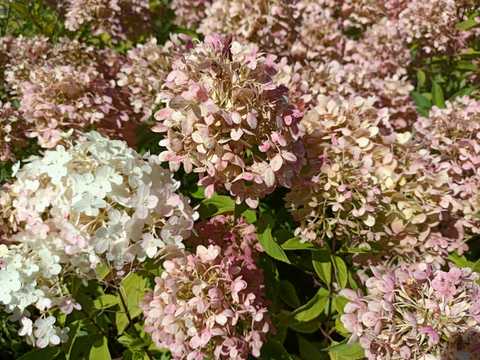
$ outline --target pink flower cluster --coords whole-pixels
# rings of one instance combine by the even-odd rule
[[[301,10],[296,7],[296,1],[275,0],[273,1],[257,0],[253,1],[237,0],[215,0],[205,10],[205,16],[200,23],[198,31],[203,34],[207,35],[215,33],[234,34],[236,40],[243,41],[252,42],[258,45],[262,51],[269,52],[279,55],[286,56],[292,52],[291,46],[295,39],[296,35],[295,25],[298,21],[298,17]]]
[[[197,226],[197,238],[192,241],[206,244],[196,246],[195,253],[183,252],[164,262],[164,272],[157,278],[154,291],[146,295],[142,306],[145,318],[145,329],[159,348],[169,348],[174,359],[200,360],[205,358],[246,360],[249,354],[258,357],[266,335],[271,327],[264,296],[263,273],[256,265],[257,251],[255,228],[241,220],[237,222],[231,217],[219,216]]]
[[[463,19],[461,14],[471,5],[470,1],[439,0],[431,1],[376,0],[372,1],[356,0],[341,1],[327,0],[266,1],[262,0],[246,1],[216,0],[208,6],[202,3],[200,14],[206,13],[203,19],[196,18],[192,23],[199,23],[199,31],[205,35],[216,33],[233,34],[234,39],[254,42],[264,51],[286,57],[279,73],[290,91],[292,101],[301,107],[315,105],[317,94],[351,96],[375,96],[377,100],[376,106],[394,109],[391,120],[396,127],[403,128],[410,126],[416,119],[415,109],[409,97],[412,87],[406,79],[407,69],[411,61],[410,47],[416,45],[423,53],[444,52],[464,46],[467,35],[459,33],[454,24]],[[198,4],[194,1],[176,1],[174,7],[178,14],[190,13]],[[354,40],[346,34],[352,29],[357,29],[360,37]]]
[[[170,4],[175,13],[175,21],[178,25],[183,26],[189,28],[196,28],[205,17],[205,15],[207,8],[211,7],[212,0],[172,0]]]
[[[303,114],[288,102],[288,89],[274,82],[275,68],[274,58],[260,54],[256,45],[241,44],[223,37],[212,35],[173,62],[171,71],[166,78],[164,88],[160,95],[166,106],[155,114],[157,124],[152,130],[166,134],[160,144],[168,149],[160,154],[162,161],[168,161],[172,170],[177,170],[182,165],[186,172],[194,171],[200,174],[200,184],[206,187],[206,193],[209,198],[217,188],[225,188],[238,202],[245,201],[250,207],[256,207],[260,198],[270,193],[279,185],[288,187],[300,169],[303,151],[300,140],[301,134],[297,125]]]
[[[18,109],[10,106],[15,113],[14,117],[3,112],[2,121],[11,133],[19,133],[29,138],[37,138],[40,146],[46,148],[52,148],[62,140],[67,130],[83,131],[94,125],[105,133],[133,141],[133,131],[138,120],[129,103],[128,94],[124,89],[116,85],[115,78],[124,60],[122,56],[110,50],[97,51],[93,47],[66,39],[61,39],[58,43],[54,44],[41,37],[28,39],[20,37],[2,39],[5,57],[4,70],[6,89],[12,99],[19,103]],[[9,156],[3,153],[2,157]]]
[[[477,227],[478,221],[468,214],[472,213],[465,200],[454,196],[451,186],[453,181],[446,170],[432,162],[430,154],[416,147],[413,135],[408,132],[397,132],[391,127],[388,109],[378,110],[373,106],[375,99],[356,98],[352,99],[319,97],[319,105],[307,113],[301,124],[305,129],[304,143],[308,163],[285,199],[294,217],[300,224],[295,234],[306,241],[322,244],[324,240],[333,238],[348,246],[358,246],[368,249],[375,243],[379,258],[397,256],[409,258],[423,258],[430,262],[444,262],[444,256],[453,251],[463,253],[467,248],[465,243],[471,234],[478,233]],[[375,259],[375,251],[370,251],[369,260]]]
[[[151,38],[144,44],[139,44],[128,52],[126,61],[121,67],[117,77],[117,84],[128,94],[129,100],[134,112],[141,114],[143,122],[148,120],[161,103],[159,96],[161,92],[166,78],[171,70],[173,60],[180,54],[189,49],[192,45],[190,37],[180,35],[171,37],[170,41],[163,45],[158,45],[156,38]]]
[[[149,0],[63,0],[64,4],[62,4],[66,11],[65,27],[71,31],[79,31],[83,25],[89,25],[94,35],[108,34],[113,40],[124,39],[137,33],[147,24],[150,22]]]
[[[479,196],[480,182],[480,102],[469,97],[459,98],[452,102],[448,102],[445,109],[433,108],[428,118],[421,117],[414,125],[415,137],[419,151],[426,149],[430,150],[431,163],[440,171],[444,171],[448,173],[450,179],[449,184],[452,198],[462,200],[463,209],[452,209],[462,212],[468,220],[474,219],[480,211],[480,200]]]
[[[359,291],[343,290],[342,294],[350,301],[345,307],[341,319],[346,329],[352,333],[350,341],[359,341],[365,352],[366,357],[370,360],[391,359],[459,359],[458,342],[470,332],[478,332],[480,328],[480,287],[477,283],[478,276],[469,269],[460,269],[451,265],[447,272],[435,269],[424,263],[417,263],[389,268],[380,267],[371,269],[373,276],[366,279],[367,294],[363,296]],[[464,345],[461,351],[478,348],[478,338],[468,338],[472,343]]]

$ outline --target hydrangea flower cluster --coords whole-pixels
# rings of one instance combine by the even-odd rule
[[[57,345],[61,342],[65,342],[68,328],[62,329],[55,325],[56,319],[47,313],[53,309],[59,309],[65,314],[69,314],[74,307],[78,309],[79,305],[72,301],[60,284],[60,274],[62,270],[59,257],[50,251],[48,247],[40,244],[35,249],[23,244],[7,246],[3,244],[0,247],[0,305],[2,310],[12,314],[9,319],[22,323],[19,335],[24,336],[30,344],[43,348],[50,345]],[[41,315],[33,315],[34,312]]]
[[[438,270],[424,263],[418,263],[409,265],[402,265],[392,268],[372,268],[373,276],[366,280],[367,293],[363,296],[360,292],[347,289],[341,293],[350,301],[345,307],[341,319],[346,329],[353,334],[349,341],[359,341],[368,359],[458,359],[457,340],[466,334],[480,330],[480,286],[476,283],[479,277],[468,268],[460,269],[451,265],[447,271]],[[474,343],[465,346],[461,351],[476,347]],[[478,345],[478,338],[469,339]]]
[[[68,130],[82,131],[91,126],[95,126],[104,133],[126,139],[132,144],[135,140],[132,132],[135,128],[138,120],[129,102],[129,93],[117,86],[114,80],[124,59],[109,49],[98,52],[92,47],[62,38],[58,44],[52,44],[44,38],[17,38],[4,40],[4,45],[8,49],[5,67],[6,89],[19,104],[15,118],[6,117],[2,120],[16,132],[31,138],[37,138],[40,146],[46,148],[52,148],[62,140],[64,132]]]
[[[175,11],[175,20],[178,25],[183,26],[189,28],[196,28],[205,17],[207,8],[212,7],[212,0],[171,0],[170,7]]]
[[[387,109],[377,110],[373,105],[374,99],[355,98],[351,100],[320,97],[317,106],[307,114],[302,122],[306,133],[304,139],[308,163],[301,176],[286,198],[293,215],[301,223],[296,232],[303,240],[322,244],[324,240],[333,237],[349,246],[381,247],[380,256],[392,256],[392,251],[401,256],[427,258],[429,262],[442,262],[444,255],[452,251],[464,252],[466,248],[464,234],[467,221],[462,219],[462,211],[447,211],[451,205],[455,210],[463,207],[450,197],[449,178],[447,172],[432,168],[421,152],[410,152],[412,134],[395,132],[391,126]]]
[[[160,154],[161,161],[168,161],[172,170],[177,170],[182,164],[186,172],[196,171],[201,175],[200,184],[205,186],[207,196],[211,196],[215,189],[225,187],[238,202],[245,201],[250,207],[256,207],[260,198],[272,192],[277,185],[288,187],[300,168],[302,156],[301,134],[297,125],[303,114],[287,102],[287,88],[273,83],[272,77],[275,73],[273,57],[261,55],[255,45],[245,45],[214,35],[206,38],[204,43],[197,44],[193,49],[177,59],[172,65],[172,70],[165,80],[165,89],[160,95],[167,106],[154,114],[158,124],[152,130],[167,134],[160,144],[168,149]]]
[[[196,238],[193,243],[201,242],[206,245],[197,245],[194,253],[184,252],[164,262],[164,272],[157,278],[154,290],[146,296],[143,305],[145,320],[145,330],[151,334],[154,341],[160,348],[165,347],[170,350],[174,359],[247,359],[249,353],[256,357],[260,356],[260,349],[271,326],[264,297],[263,273],[255,263],[258,254],[256,240],[255,228],[241,220],[237,222],[231,217],[220,216],[198,225]]]
[[[461,199],[464,206],[462,210],[467,219],[473,220],[480,211],[480,199],[477,194],[480,187],[480,153],[479,140],[480,118],[480,102],[464,97],[448,103],[445,109],[433,108],[428,118],[421,117],[414,125],[418,151],[430,151],[431,163],[435,165],[439,171],[445,171],[449,173],[451,192],[451,197]]]
[[[182,247],[182,240],[189,235],[196,216],[184,197],[176,193],[179,185],[168,171],[160,166],[158,158],[154,156],[144,159],[123,142],[104,138],[97,133],[91,132],[69,150],[60,145],[54,150],[47,151],[43,157],[34,157],[15,174],[15,181],[6,187],[1,195],[2,217],[10,232],[5,236],[8,241],[27,245],[31,250],[44,247],[57,256],[65,267],[64,271],[70,271],[87,276],[93,275],[97,265],[103,261],[120,271],[127,265],[149,258],[155,258],[168,247]]]
[[[262,51],[269,52],[273,51],[277,55],[287,56],[292,51],[291,46],[294,41],[296,32],[295,25],[298,20],[298,16],[301,9],[298,9],[293,1],[277,0],[273,1],[257,0],[251,1],[215,0],[205,9],[205,16],[202,20],[199,26],[199,32],[206,35],[216,33],[234,34],[236,40],[256,43]]]
[[[126,39],[133,34],[138,33],[139,28],[150,22],[149,0],[64,0],[65,13],[65,25],[68,30],[73,31],[79,30],[82,26],[86,25],[90,26],[94,35],[109,34],[113,40],[120,39]]]
[[[134,112],[142,115],[141,120],[148,120],[153,114],[155,110],[161,103],[159,96],[161,92],[166,78],[172,68],[172,63],[176,55],[188,50],[192,45],[189,37],[180,35],[181,36],[173,37],[163,46],[158,45],[156,39],[152,38],[144,44],[140,44],[136,47],[128,52],[126,61],[121,67],[117,77],[117,84],[124,89],[128,94],[131,106]]]

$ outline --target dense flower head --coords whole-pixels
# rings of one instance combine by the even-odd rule
[[[205,17],[207,8],[212,7],[212,0],[172,0],[170,4],[175,13],[175,21],[178,25],[183,26],[189,28],[194,28],[198,27],[200,23]]]
[[[15,160],[15,146],[25,143],[26,138],[25,134],[18,125],[21,120],[17,110],[9,102],[3,103],[0,102],[0,162],[12,161]]]
[[[2,38],[1,42],[3,46],[2,55],[4,57],[2,70],[4,73],[6,90],[11,94],[15,95],[23,82],[29,80],[31,71],[38,67],[49,66],[53,67],[60,66],[67,66],[80,67],[89,65],[99,57],[105,56],[105,51],[96,52],[94,48],[78,41],[62,38],[55,44],[51,42],[45,37],[40,36],[36,37],[28,38],[20,36],[15,38],[9,37]]]
[[[467,268],[461,269],[451,265],[447,271],[437,270],[424,262],[393,267],[379,267],[370,269],[374,275],[366,280],[366,294],[362,295],[359,291],[343,290],[342,294],[350,301],[345,307],[341,319],[346,329],[352,333],[350,341],[359,341],[369,360],[392,359],[459,359],[454,356],[457,349],[457,340],[469,332],[478,332],[480,328],[480,287],[477,283],[478,275]],[[472,339],[478,348],[478,338]],[[465,346],[460,350],[464,351],[469,348]]]
[[[180,183],[175,181],[169,171],[161,167],[157,157],[152,156],[144,159],[122,141],[107,139],[92,131],[67,150],[62,146],[45,152],[44,157],[33,157],[16,173],[14,181],[5,187],[1,197],[1,207],[4,231],[4,241],[28,245],[33,249],[44,246],[59,257],[68,270],[87,276],[94,274],[95,267],[103,260],[119,271],[126,265],[149,258],[153,258],[169,247],[181,247],[183,238],[188,236],[193,225],[194,214],[184,197],[176,193]]]
[[[0,309],[12,314],[10,320],[20,322],[22,326],[18,335],[25,336],[28,342],[37,347],[43,348],[50,345],[56,345],[66,340],[67,329],[62,329],[54,325],[57,320],[53,317],[49,316],[48,312],[54,309],[59,309],[66,314],[72,311],[64,306],[71,299],[63,293],[59,285],[62,268],[59,257],[50,251],[47,246],[40,245],[34,249],[24,244],[7,246],[3,244],[0,247]],[[72,306],[78,309],[79,305],[71,301]]]
[[[156,38],[151,38],[144,44],[139,44],[128,52],[127,57],[127,61],[123,64],[118,73],[117,84],[128,92],[129,99],[134,112],[142,114],[142,119],[147,121],[161,102],[159,96],[164,82],[172,67],[172,63],[177,54],[187,50],[191,45],[191,41],[189,37],[181,36],[173,37],[166,44],[162,46],[158,44]]]
[[[447,102],[446,108],[442,109],[434,107],[428,117],[421,117],[414,125],[417,148],[430,152],[431,162],[441,171],[447,171],[451,180],[449,184],[452,191],[451,196],[464,200],[464,215],[473,220],[480,211],[480,201],[479,197],[480,181],[480,102],[465,96],[452,102]]]
[[[302,146],[299,141],[301,134],[297,125],[303,114],[288,103],[288,89],[273,82],[272,77],[275,73],[274,57],[261,55],[255,45],[243,44],[215,35],[208,37],[174,62],[165,83],[165,89],[160,95],[166,106],[155,114],[157,124],[153,130],[167,134],[160,144],[168,149],[160,154],[160,160],[168,161],[172,170],[177,170],[182,164],[187,173],[193,171],[200,173],[200,184],[205,186],[207,196],[211,196],[216,188],[225,188],[240,202],[245,200],[249,206],[256,207],[260,198],[270,193],[279,185],[288,187],[299,169],[302,159]]]
[[[256,0],[252,1],[240,0],[215,0],[205,10],[205,17],[200,24],[199,28],[199,32],[206,35],[216,33],[233,34],[236,40],[252,42],[258,45],[261,51],[271,52],[277,55],[286,55],[290,53],[292,45],[296,37],[295,25],[298,20],[299,10],[296,5],[297,1],[283,0]]]
[[[136,141],[134,131],[138,123],[138,117],[130,106],[128,89],[116,86],[115,79],[125,59],[111,50],[96,50],[90,46],[63,38],[54,44],[41,37],[29,39],[21,38],[12,39],[8,38],[2,40],[8,50],[4,66],[5,85],[8,95],[19,103],[17,114],[18,121],[13,122],[5,121],[16,132],[23,132],[26,137],[37,138],[40,146],[46,148],[52,148],[60,142],[62,133],[69,130],[80,131],[93,127],[111,136],[128,140],[131,145]]]
[[[152,337],[157,346],[170,349],[174,359],[247,359],[249,354],[258,357],[263,343],[271,325],[268,315],[264,295],[263,273],[255,264],[257,253],[254,242],[255,236],[254,227],[241,221],[237,223],[230,217],[217,217],[197,227],[197,240],[204,239],[206,245],[197,245],[194,253],[185,252],[164,262],[164,272],[156,280],[156,285],[152,293],[147,294],[142,305],[145,318],[145,329]]]
[[[388,109],[378,110],[373,106],[374,99],[356,98],[352,99],[320,97],[317,106],[306,115],[301,124],[305,129],[304,142],[308,163],[286,199],[294,217],[300,224],[295,233],[304,240],[322,244],[325,239],[335,238],[344,244],[369,248],[374,244],[381,249],[379,256],[425,257],[431,262],[443,262],[442,255],[455,250],[462,252],[466,250],[464,235],[465,222],[460,211],[447,212],[450,206],[457,210],[460,206],[453,199],[445,208],[441,201],[449,195],[448,174],[431,168],[422,152],[410,151],[411,133],[396,133],[390,125]]]
[[[130,36],[135,35],[146,25],[150,22],[149,0],[64,0],[65,14],[65,25],[68,30],[72,31],[76,31],[80,29],[85,25],[90,25],[93,35],[109,34],[113,40],[120,39],[124,40]]]

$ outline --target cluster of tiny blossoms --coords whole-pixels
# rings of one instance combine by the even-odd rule
[[[472,344],[465,345],[460,350],[456,345],[458,339],[469,333],[478,333],[480,329],[480,286],[476,283],[479,277],[469,269],[460,269],[451,265],[447,272],[435,269],[423,262],[409,265],[402,265],[392,268],[372,268],[373,276],[365,281],[367,292],[364,296],[358,291],[346,289],[341,292],[349,301],[345,308],[341,319],[346,329],[352,333],[350,341],[359,341],[365,352],[366,357],[370,360],[390,359],[394,360],[409,359],[459,359],[460,352],[464,355],[468,348],[472,349],[471,355],[477,354],[474,349],[479,347],[478,337],[471,338]]]
[[[448,172],[431,164],[427,155],[413,147],[412,133],[396,133],[390,125],[388,109],[378,110],[373,106],[374,99],[355,98],[351,100],[320,97],[317,106],[305,115],[302,124],[305,129],[304,143],[308,163],[286,199],[294,217],[300,224],[295,233],[304,240],[321,244],[324,240],[333,237],[345,244],[369,248],[373,243],[382,249],[380,256],[392,256],[392,251],[403,257],[427,257],[429,262],[442,262],[445,255],[453,251],[461,253],[467,249],[465,242],[465,231],[473,226],[463,218],[463,201],[451,197]]]
[[[448,102],[443,110],[435,107],[431,111],[429,117],[422,117],[414,124],[416,145],[419,151],[429,151],[430,161],[440,171],[446,171],[449,175],[450,180],[449,185],[451,189],[451,197],[462,200],[463,207],[462,211],[466,218],[473,221],[480,211],[480,199],[479,195],[480,183],[480,147],[479,143],[480,137],[479,133],[480,127],[480,102],[466,97],[457,99],[453,102]]]
[[[184,197],[176,193],[179,185],[168,171],[160,166],[158,158],[153,156],[144,159],[122,141],[107,139],[92,131],[68,150],[59,145],[55,150],[46,151],[44,156],[30,159],[15,175],[14,182],[5,186],[1,199],[2,218],[9,230],[4,236],[6,242],[26,244],[33,249],[45,247],[58,256],[68,271],[73,271],[86,276],[92,275],[95,268],[102,261],[106,261],[119,271],[136,260],[156,257],[167,247],[182,247],[182,240],[189,235],[195,215]]]
[[[231,217],[217,216],[205,223],[198,224],[193,244],[198,243],[205,244],[196,246],[195,253],[184,252],[164,262],[164,272],[157,278],[154,291],[146,295],[142,306],[145,318],[145,329],[159,348],[169,348],[174,359],[200,360],[205,358],[246,360],[250,353],[257,358],[260,354],[260,349],[271,326],[268,315],[264,295],[263,273],[255,263],[258,253],[254,226],[246,224],[243,220],[236,221]]]
[[[118,39],[126,39],[130,36],[135,34],[150,21],[149,0],[63,0],[61,5],[65,11],[65,25],[68,30],[73,31],[77,31],[87,24],[91,29],[94,35],[108,34],[113,40]]]
[[[41,244],[34,249],[24,244],[7,246],[3,244],[0,247],[0,305],[3,311],[11,313],[10,320],[19,322],[22,326],[19,331],[19,335],[25,336],[28,343],[40,348],[57,345],[67,339],[68,328],[62,329],[54,325],[56,321],[55,317],[47,315],[53,309],[58,309],[65,314],[70,314],[74,309],[79,309],[80,305],[74,302],[62,286],[60,280],[60,274],[62,270],[59,257],[53,253],[47,246]],[[33,317],[32,313],[40,313]]]
[[[89,127],[95,126],[102,132],[134,142],[131,130],[135,128],[138,119],[129,102],[128,93],[122,88],[116,85],[115,78],[124,61],[123,57],[110,50],[96,51],[93,47],[63,38],[57,44],[52,44],[42,37],[29,39],[20,37],[15,39],[9,38],[2,39],[6,61],[4,65],[5,87],[11,99],[19,103],[15,118],[2,114],[2,121],[12,128],[11,133],[21,133],[28,138],[36,138],[41,147],[52,148],[60,142],[64,136],[64,132],[69,130],[82,131]]]
[[[239,0],[216,0],[205,9],[205,16],[199,26],[199,32],[206,35],[216,33],[234,34],[236,40],[252,42],[258,45],[262,51],[275,53],[277,55],[287,56],[292,51],[291,46],[294,41],[296,33],[294,29],[297,21],[300,9],[296,9],[295,2],[282,0],[257,0],[251,1]]]
[[[180,35],[178,36],[172,36],[170,40],[163,46],[158,45],[156,38],[151,38],[144,44],[139,44],[128,52],[126,61],[121,67],[117,77],[117,83],[121,88],[125,89],[134,112],[141,114],[141,120],[148,120],[152,115],[161,102],[159,98],[164,82],[172,67],[172,63],[176,55],[186,51],[192,45],[189,37]]]
[[[152,130],[167,134],[160,144],[168,149],[160,154],[161,161],[168,161],[172,170],[177,170],[182,164],[186,172],[196,171],[200,174],[200,184],[205,186],[207,196],[211,196],[215,189],[224,187],[239,201],[245,201],[250,207],[256,207],[260,198],[272,192],[277,185],[290,186],[301,165],[303,148],[300,142],[301,134],[297,125],[303,114],[288,103],[288,92],[286,88],[273,82],[272,77],[275,73],[274,58],[260,54],[256,46],[242,44],[216,35],[212,35],[175,60],[165,82],[165,88],[160,95],[166,106],[155,114],[157,124]]]

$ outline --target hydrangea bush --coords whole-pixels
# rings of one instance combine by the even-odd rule
[[[480,51],[480,6],[476,0],[131,0],[3,0],[0,9],[0,358],[26,360],[239,360],[256,359],[313,360],[436,360],[479,359],[480,350],[480,134],[480,94],[478,90]]]

